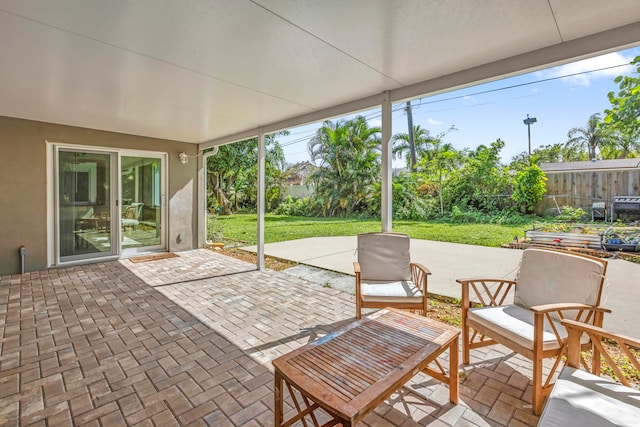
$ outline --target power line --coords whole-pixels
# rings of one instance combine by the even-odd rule
[[[500,87],[477,92],[470,93],[439,99],[429,101],[425,101],[428,97],[419,99],[420,103],[411,107],[417,109],[424,105],[434,104],[469,97],[487,94],[531,85],[541,83],[567,78],[623,67],[629,66],[629,64],[620,64],[616,65],[558,76],[535,80],[527,82]],[[290,146],[309,139],[317,132],[317,129],[299,132],[299,134],[309,134],[288,142],[281,144],[281,147]],[[379,118],[382,116],[380,109],[375,109],[367,114],[360,115],[367,120]],[[396,113],[405,109],[401,103],[392,109],[392,113]],[[452,107],[434,111],[443,111],[455,109],[459,107]],[[485,105],[485,103],[478,105]]]
[[[597,69],[579,72],[565,75],[546,78],[518,84],[497,88],[487,90],[474,93],[461,95],[432,101],[424,102],[424,105],[447,101],[484,94],[496,92],[519,87],[561,79],[607,70],[627,66],[630,64],[619,64],[621,65],[616,65]],[[418,108],[423,105],[422,100],[425,98],[420,98],[421,102],[415,107]]]

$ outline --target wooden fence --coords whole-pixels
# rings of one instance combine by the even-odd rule
[[[626,170],[605,170],[561,172],[547,172],[547,191],[542,201],[537,205],[535,210],[537,214],[557,214],[557,207],[568,206],[583,209],[590,214],[593,202],[605,202],[608,210],[615,196],[640,196],[640,169],[628,169]]]

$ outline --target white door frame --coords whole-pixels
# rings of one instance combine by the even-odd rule
[[[156,158],[160,159],[161,170],[160,171],[161,176],[160,181],[160,237],[161,241],[159,245],[144,247],[122,249],[121,243],[119,246],[121,255],[130,255],[143,252],[167,250],[167,227],[168,221],[167,214],[168,214],[166,193],[168,186],[167,177],[168,179],[167,168],[168,158],[166,153],[141,150],[125,149],[118,150],[119,155],[118,183],[118,198],[120,199],[122,194],[121,165],[121,159],[123,156],[128,157],[135,157]],[[119,200],[119,209],[118,218],[121,218],[122,214],[121,210],[123,201]],[[121,229],[119,224],[119,231]]]
[[[167,250],[168,214],[168,209],[166,192],[168,188],[168,153],[151,151],[95,146],[90,146],[46,141],[47,175],[47,267],[66,266],[119,259],[124,254],[163,250]],[[92,152],[113,155],[110,170],[111,177],[110,196],[112,201],[111,212],[111,253],[103,256],[79,256],[73,260],[61,261],[59,248],[60,236],[59,223],[58,182],[59,150],[67,151]],[[161,244],[157,246],[141,248],[131,248],[123,251],[121,245],[121,156],[159,158],[161,162],[161,179],[160,210]]]

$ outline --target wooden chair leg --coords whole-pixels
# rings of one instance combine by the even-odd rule
[[[469,297],[469,284],[465,282],[462,286],[462,302],[461,306],[462,312],[461,331],[462,339],[462,354],[463,364],[468,365],[470,362],[470,329],[467,325],[467,317],[470,306]]]
[[[533,376],[532,380],[533,384],[532,395],[532,409],[534,415],[538,416],[542,413],[543,399],[544,399],[542,387],[542,359],[538,359],[533,361]]]
[[[470,329],[467,325],[467,321],[464,315],[462,317],[462,324],[460,328],[460,333],[462,340],[462,365],[468,365],[470,361],[469,352],[469,338],[471,333]]]
[[[462,348],[463,364],[468,365],[470,362],[470,347],[469,343],[470,335],[470,327],[466,326],[466,322],[463,321],[463,324],[461,329],[462,341]]]

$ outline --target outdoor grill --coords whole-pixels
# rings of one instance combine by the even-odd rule
[[[640,196],[617,196],[613,198],[613,202],[611,206],[611,221],[614,221],[615,215],[618,215],[622,213],[627,214],[635,214],[640,215]]]

